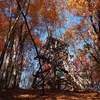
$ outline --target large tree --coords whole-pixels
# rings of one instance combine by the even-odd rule
[[[71,18],[75,18],[73,20],[72,27],[68,29],[70,30],[68,31],[67,30],[65,34],[66,36],[68,32],[69,32],[73,34],[73,35],[72,39],[76,39],[78,40],[74,42],[73,47],[74,47],[73,51],[77,58],[78,57],[77,59],[79,59],[81,65],[80,67],[82,68],[81,66],[85,66],[84,67],[83,69],[85,69],[86,64],[84,64],[82,65],[83,62],[81,58],[79,57],[82,57],[82,56],[87,58],[87,56],[89,60],[86,60],[91,62],[88,66],[87,72],[89,68],[90,72],[94,70],[94,71],[95,72],[90,75],[94,77],[91,78],[94,79],[94,83],[99,83],[100,80],[99,79],[100,76],[98,72],[100,71],[100,56],[99,58],[100,52],[100,41],[99,43],[100,39],[100,1],[96,0],[70,0],[66,1],[66,2],[67,7],[66,10],[69,15],[70,13]],[[78,46],[74,44],[76,44],[77,42]],[[80,50],[77,50],[78,49]]]

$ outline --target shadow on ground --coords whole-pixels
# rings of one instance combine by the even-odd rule
[[[45,95],[42,95],[42,90],[36,89],[28,89],[14,88],[16,89],[12,88],[11,89],[5,90],[3,90],[2,95],[0,98],[0,100],[100,100],[100,93],[86,91],[84,92],[72,92],[68,91],[56,90],[45,90]]]

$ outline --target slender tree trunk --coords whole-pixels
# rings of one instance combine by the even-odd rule
[[[20,31],[19,38],[19,54],[18,58],[19,62],[18,66],[19,70],[18,71],[16,79],[17,77],[16,81],[17,79],[17,84],[15,85],[19,86],[20,81],[21,77],[21,75],[23,67],[23,55],[24,43],[27,36],[25,38],[22,34],[23,22],[22,25],[20,27],[19,33]],[[26,33],[25,32],[25,34],[26,34]]]
[[[52,54],[50,55],[52,55],[51,60],[51,81],[52,89],[55,89],[56,87],[56,65],[55,61],[56,63],[55,56],[55,52]]]
[[[8,85],[8,83],[10,79],[9,78],[11,77],[9,77],[11,73],[10,72],[11,67],[12,63],[12,55],[10,58],[9,64],[7,68],[6,76],[5,83],[5,88],[6,88],[10,87]]]
[[[2,75],[0,85],[0,93],[5,85],[6,77],[7,74],[8,76],[7,70],[10,62],[11,54],[12,49],[14,41],[14,34],[12,34],[12,39],[10,41],[8,48],[8,50],[5,63]]]

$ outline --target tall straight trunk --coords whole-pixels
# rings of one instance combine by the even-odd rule
[[[10,85],[11,80],[14,68],[12,65],[11,71],[9,73],[9,79],[7,81],[6,87],[8,88]]]
[[[20,61],[21,59],[19,66],[18,65],[19,69],[17,75],[16,79],[17,77],[16,81],[17,80],[16,86],[17,85],[18,88],[20,83],[21,77],[21,76],[23,68],[23,52],[21,55]]]
[[[5,88],[8,88],[9,87],[8,83],[10,79],[9,78],[11,77],[9,77],[11,73],[10,72],[11,67],[12,63],[12,57],[11,55],[10,59],[7,69],[5,81]]]
[[[15,82],[12,85],[14,85],[14,86],[17,85],[15,84],[16,83],[17,72],[18,72],[17,66],[18,67],[18,62],[16,62],[18,59],[17,59],[17,51],[16,51],[18,49],[18,47],[16,47],[16,41],[15,41],[15,44],[13,45],[13,52],[14,52],[14,56],[13,56],[13,66],[12,66],[11,74],[10,74],[10,79],[8,83],[8,86],[10,84],[11,81]],[[15,17],[16,17],[16,20],[15,21],[17,22],[15,23],[15,28],[14,29],[16,29],[16,25],[20,17],[22,11],[22,9],[20,10],[19,7],[17,7],[17,11]],[[17,29],[17,30],[20,30],[20,29]],[[21,30],[21,31],[23,31]],[[24,5],[23,5],[24,6]],[[14,79],[14,80],[13,80]]]
[[[17,16],[16,14],[16,18],[13,26],[11,27],[9,32],[8,33],[9,36],[8,37],[4,46],[4,48],[1,54],[0,59],[0,69],[1,69],[3,64],[4,58],[6,52],[7,46],[8,48],[9,43],[12,39],[12,38],[15,33],[14,30],[15,32],[16,25],[18,21],[21,14],[22,9]]]
[[[11,81],[13,81],[12,86],[15,87],[16,87],[16,80],[18,69],[18,61],[17,56],[18,50],[18,46],[15,45],[19,43],[16,43],[16,39],[15,42],[13,46],[13,50],[14,54],[13,59],[13,71],[11,77]]]
[[[8,74],[7,70],[10,63],[11,53],[13,47],[14,39],[14,34],[12,34],[12,37],[9,43],[7,54],[6,59],[4,66],[4,67],[1,79],[0,86],[1,86],[0,89],[1,91],[5,85],[6,75],[8,75]]]
[[[56,65],[55,61],[56,63],[55,56],[55,51],[52,55],[51,60],[51,81],[52,89],[56,89]]]
[[[9,79],[10,77],[9,77],[11,73],[10,73],[10,70],[9,69],[11,69],[11,68],[13,69],[12,67],[14,67],[14,66],[12,66],[12,63],[15,63],[15,59],[16,59],[16,49],[15,49],[16,48],[16,39],[14,39],[14,37],[13,37],[13,45],[12,44],[13,52],[14,52],[14,55],[12,55],[12,53],[11,53],[12,51],[10,52],[10,60],[9,60],[9,63],[7,67],[7,72],[6,71],[5,88],[8,88],[9,86],[8,86],[8,83],[10,79]],[[12,62],[13,61],[13,62]],[[12,66],[12,67],[11,67]]]
[[[21,77],[22,70],[23,66],[23,56],[24,42],[26,37],[24,37],[23,33],[22,35],[23,24],[23,22],[21,26],[20,25],[20,29],[19,32],[20,30],[19,39],[19,44],[18,42],[19,46],[19,57],[18,55],[19,64],[18,69],[19,67],[16,79],[17,81],[16,85],[19,86],[20,81]],[[25,34],[26,34],[26,33],[25,32]]]
[[[8,66],[7,65],[7,70],[5,80],[5,88],[8,88],[11,80],[11,77],[13,73],[13,71],[15,67],[16,62],[16,58],[17,54],[16,56],[17,52],[16,39],[13,39],[13,45],[12,49],[13,47],[12,51],[10,52],[11,54],[10,56],[10,60]],[[13,55],[12,53],[11,52],[13,52]],[[14,38],[14,37],[13,36],[13,38]],[[15,50],[15,48],[16,48],[16,49]]]

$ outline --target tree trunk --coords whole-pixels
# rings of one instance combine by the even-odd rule
[[[52,89],[55,89],[56,87],[56,66],[55,61],[56,63],[55,58],[55,51],[53,56],[53,53],[51,59],[52,59],[51,62],[51,81]]]
[[[5,63],[2,75],[1,80],[1,82],[0,87],[1,85],[0,90],[2,90],[5,86],[5,84],[7,76],[5,75],[8,75],[7,69],[8,69],[10,62],[11,58],[10,60],[11,56],[11,52],[13,47],[14,39],[14,34],[12,34],[12,39],[10,41],[8,48],[8,50]],[[7,84],[7,83],[6,82],[6,84]]]

